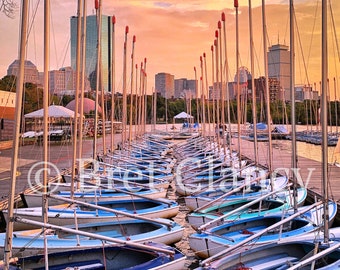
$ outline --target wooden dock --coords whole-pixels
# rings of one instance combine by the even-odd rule
[[[300,156],[298,154],[297,163],[296,178],[301,185],[303,184],[308,190],[308,196],[307,200],[311,203],[318,199],[322,199],[322,163],[318,161]],[[272,166],[273,170],[277,170],[280,172],[286,172],[287,176],[291,178],[293,174],[292,165],[292,152],[291,141],[285,140],[272,140],[272,153],[273,161]],[[328,184],[329,198],[334,200],[338,205],[338,214],[335,222],[340,225],[340,168],[332,164],[328,164]],[[268,147],[268,142],[258,142],[258,156],[259,164],[263,165],[267,167],[269,162],[268,155],[269,152]],[[255,159],[254,152],[254,143],[246,140],[241,140],[241,154],[249,159],[253,160]],[[233,140],[233,147],[235,150],[239,142],[235,137]]]
[[[31,187],[37,185],[42,184],[43,174],[39,175],[38,170],[42,165],[41,161],[43,160],[43,146],[36,144],[20,146],[18,163],[16,187],[15,192],[17,194],[24,192],[30,192]],[[71,172],[73,155],[73,147],[72,142],[62,142],[58,143],[50,143],[48,157],[49,162],[48,167],[50,170],[50,181],[56,181],[60,180],[60,175]],[[7,208],[7,201],[10,193],[11,179],[10,168],[11,170],[11,163],[12,149],[1,150],[0,157],[0,183],[1,187],[0,192],[0,210],[6,208]],[[89,139],[83,141],[83,158],[88,161],[92,159],[93,141]],[[102,139],[99,138],[97,144],[98,152],[102,152]],[[110,135],[108,133],[106,147],[110,146]],[[115,138],[116,143],[120,141],[120,135],[116,133]],[[18,194],[16,197],[17,202],[20,198]]]
[[[298,155],[297,162],[297,169],[294,171],[299,184],[303,185],[313,194],[321,196],[322,192],[322,166],[321,162],[303,157]],[[277,170],[280,172],[286,172],[287,176],[291,177],[293,175],[292,160],[291,141],[272,140],[272,155],[273,159],[272,166],[273,170]],[[329,197],[338,202],[340,201],[340,168],[330,164],[328,166],[328,177]],[[269,157],[268,142],[258,142],[258,159],[260,164],[268,167],[269,162],[268,155]],[[254,143],[246,140],[242,140],[241,147],[241,154],[250,159],[255,160],[254,151]],[[237,139],[233,139],[233,144],[234,148],[238,144]]]

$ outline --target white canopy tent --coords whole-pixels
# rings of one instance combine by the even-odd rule
[[[194,117],[185,112],[182,112],[180,113],[175,116],[174,115],[174,119],[193,119]]]
[[[59,118],[74,118],[74,111],[71,110],[66,108],[66,107],[56,105],[52,105],[48,107],[48,117]],[[35,111],[24,115],[25,118],[43,118],[44,114],[44,109],[40,109],[40,110]],[[80,116],[79,112],[78,114],[78,118]]]
[[[60,129],[65,129],[65,126],[68,130],[72,127],[72,123],[74,119],[75,112],[62,106],[56,105],[50,105],[48,108],[48,113],[50,128],[50,130],[54,131]],[[42,123],[44,115],[44,109],[40,109],[38,110],[24,115],[25,121],[25,130],[41,131],[43,127]],[[78,113],[78,118],[81,115]]]

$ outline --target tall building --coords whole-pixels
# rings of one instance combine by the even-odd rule
[[[181,97],[182,94],[183,96],[183,93],[186,88],[186,79],[182,78],[183,79],[175,79],[174,82],[174,97],[177,98]]]
[[[69,94],[74,95],[75,93],[75,89],[76,75],[72,68],[70,67],[65,67],[67,68],[62,68],[58,70],[53,70],[49,72],[49,91],[51,94],[60,95]]]
[[[76,83],[76,74],[74,70],[70,67],[64,67],[57,70],[53,70],[49,72],[49,90],[51,94],[60,95],[75,95]],[[85,92],[86,92],[90,91],[90,87],[88,79],[86,77],[85,82]]]
[[[186,85],[187,89],[188,89],[194,92],[196,96],[196,94],[197,89],[196,88],[198,84],[197,80],[192,79],[190,80],[186,80]]]
[[[239,68],[239,72],[235,74],[234,79],[234,84],[232,92],[229,88],[229,98],[232,99],[236,99],[238,90],[240,91],[241,98],[250,99],[251,99],[252,90],[251,89],[251,84],[252,76],[246,67],[243,66]],[[239,83],[239,87],[237,87],[237,82]],[[237,76],[238,74],[239,78],[238,80]]]
[[[319,100],[319,98],[318,91],[314,90],[313,90],[312,86],[302,85],[295,85],[295,100],[299,102],[303,102],[305,100]]]
[[[270,102],[274,102],[278,100],[283,100],[284,98],[280,84],[279,80],[276,78],[270,78],[268,79],[269,89],[269,98]],[[265,77],[260,77],[254,80],[256,91],[256,98],[258,102],[262,102],[266,100],[266,92],[265,81],[266,83]]]
[[[90,81],[91,89],[95,90],[96,86],[96,77],[97,55],[97,24],[96,15],[91,15],[86,17],[86,32],[85,67],[85,72]],[[103,87],[104,91],[111,91],[111,84],[112,80],[110,71],[112,44],[112,16],[102,15],[101,40],[101,70]],[[77,32],[77,16],[71,16],[71,66],[75,71],[76,65],[76,54]]]
[[[35,84],[40,85],[41,83],[39,79],[39,73],[37,68],[31,61],[27,60],[25,60],[24,65],[24,81],[27,82]],[[10,64],[7,70],[7,75],[11,75],[18,76],[19,66],[19,60],[15,60],[14,62]]]
[[[280,82],[281,91],[289,93],[290,89],[290,53],[287,45],[277,44],[269,47],[268,58],[268,72],[269,78],[275,78]],[[281,101],[285,96],[286,98],[289,96],[284,94],[280,97]]]
[[[189,92],[188,91],[192,94],[189,95],[192,97],[196,97],[196,81],[194,80],[189,80],[185,78],[180,78],[182,79],[175,79],[174,84],[174,97],[177,98],[184,97],[185,95],[184,91],[185,92]]]
[[[157,73],[155,76],[155,88],[157,92],[161,94],[161,96],[162,96],[168,99],[174,97],[175,95],[174,88],[175,90],[174,83],[174,75],[172,75],[168,73]]]

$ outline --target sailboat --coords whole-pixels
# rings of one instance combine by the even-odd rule
[[[280,176],[273,179],[272,178],[272,182],[267,179],[263,179],[259,180],[259,178],[250,179],[247,183],[238,187],[222,188],[214,188],[213,190],[209,190],[203,191],[199,193],[184,197],[186,205],[190,210],[194,211],[195,209],[203,207],[208,204],[210,205],[217,204],[222,201],[233,201],[243,199],[252,199],[257,198],[268,193],[273,189],[278,191],[283,189],[288,183],[288,178],[284,176]]]
[[[301,240],[291,241],[283,241],[252,248],[243,252],[233,252],[235,248],[228,248],[207,259],[201,263],[201,269],[292,269],[335,269],[340,267],[340,245],[339,238],[333,238],[329,228],[328,211],[328,181],[327,168],[328,164],[327,149],[327,97],[326,93],[327,77],[327,21],[326,17],[327,13],[327,1],[323,0],[322,3],[322,103],[322,113],[321,117],[322,129],[322,145],[323,149],[322,160],[322,172],[323,190],[322,199],[324,212],[322,216],[324,220],[322,237],[314,237],[310,238],[302,236]],[[292,22],[293,14],[293,1],[291,0],[290,5],[291,31],[291,42],[293,42],[293,26]]]
[[[71,250],[80,250],[100,247],[101,246],[114,245],[114,243],[109,241],[104,241],[95,237],[100,236],[104,236],[124,241],[140,243],[156,242],[166,244],[172,244],[178,242],[182,237],[184,228],[171,220],[158,218],[153,221],[139,220],[134,219],[122,221],[113,221],[94,223],[64,226],[64,229],[71,229],[71,232],[58,229],[45,229],[48,247],[48,252],[52,253]],[[44,249],[44,237],[40,229],[31,229],[33,230],[15,231],[13,235],[12,254],[17,257],[24,257],[42,254]],[[0,233],[0,246],[4,246],[5,233]],[[78,236],[78,231],[92,234],[92,236]],[[0,259],[4,259],[1,254]]]
[[[230,270],[240,269],[253,270],[257,269],[260,270],[265,270],[305,269],[333,270],[340,267],[340,263],[339,259],[340,255],[340,249],[334,249],[328,254],[317,260],[315,260],[309,263],[303,268],[298,268],[299,264],[304,258],[313,257],[313,255],[317,254],[329,248],[329,246],[315,243],[312,241],[291,241],[281,244],[273,243],[245,251],[241,254],[237,253],[223,258],[219,260],[210,262],[209,264],[204,267],[197,268],[197,270],[219,269]],[[296,264],[297,268],[294,267]]]
[[[82,226],[75,223],[74,230],[68,229],[62,226],[51,225],[46,222],[47,203],[43,201],[44,209],[40,208],[39,221],[43,218],[43,222],[36,222],[36,227],[45,228],[36,230],[36,236],[40,236],[41,247],[39,256],[18,259],[14,258],[13,249],[14,244],[13,240],[18,232],[13,232],[14,224],[21,222],[23,223],[23,219],[15,215],[14,202],[16,173],[12,174],[12,180],[10,193],[9,206],[7,213],[10,217],[8,220],[6,232],[3,236],[3,240],[4,252],[0,254],[4,259],[3,267],[11,270],[13,261],[16,261],[14,269],[62,269],[72,267],[79,269],[101,269],[105,268],[114,269],[143,269],[147,268],[164,269],[183,268],[185,256],[177,250],[171,247],[154,243],[149,243],[150,239],[141,240],[146,244],[140,244],[132,242],[124,233],[124,229],[127,229],[129,223],[136,224],[140,222],[135,220],[126,222],[127,227],[121,227],[124,223],[115,224],[116,228],[120,227],[125,239],[121,240],[104,235],[109,232],[110,236],[114,236],[112,228],[108,227],[105,233],[105,226],[98,227],[103,230],[102,234],[85,233],[77,228]],[[27,20],[29,1],[22,1],[22,8],[21,44],[20,49],[20,69],[17,87],[17,99],[16,104],[17,112],[15,122],[14,147],[11,172],[16,172],[18,157],[19,135],[20,127],[21,123],[20,119],[22,106],[22,95],[24,68],[24,62],[27,28]],[[74,233],[67,236],[76,240],[86,236],[98,239],[96,249],[84,249],[76,251],[72,253],[66,252],[51,255],[49,249],[53,250],[53,248],[48,242],[49,237],[48,233],[51,229],[56,229],[65,232]],[[165,221],[169,225],[164,227],[166,233],[171,233],[173,224],[174,231],[181,232],[175,238],[181,238],[182,228],[171,221]],[[50,18],[49,13],[49,1],[45,1],[45,18]],[[44,172],[44,194],[46,195],[47,183],[47,169]],[[102,247],[104,242],[111,243],[119,243],[113,247]],[[142,223],[140,229],[152,228],[151,224]],[[47,145],[47,129],[44,129],[44,144]],[[94,229],[93,224],[87,224],[87,229]],[[48,119],[44,118],[44,126],[48,127]],[[29,219],[25,221],[29,224],[33,224],[35,222]],[[155,240],[159,241],[158,234],[154,232]],[[45,70],[45,78],[48,78],[48,71]],[[48,49],[48,44],[45,44],[46,53]],[[60,246],[64,251],[66,246]],[[155,219],[153,222],[161,222]],[[129,234],[133,235],[133,229]],[[157,226],[160,229],[164,226]],[[49,20],[45,25],[49,25]],[[45,112],[47,111],[44,103]],[[77,20],[80,21],[80,15]],[[49,66],[45,64],[45,68]],[[74,246],[78,246],[76,242]]]
[[[166,198],[166,189],[151,189],[140,187],[132,187],[130,188],[117,189],[99,188],[95,189],[97,190],[83,191],[78,191],[73,193],[73,199],[85,202],[104,201],[123,200],[144,198],[155,199],[162,198]],[[41,205],[41,194],[33,193],[21,193],[20,196],[23,203],[25,207],[37,207]],[[71,197],[71,191],[58,191],[53,194],[64,197],[69,198]],[[61,204],[60,200],[49,198],[49,206],[53,206]]]
[[[128,244],[119,246],[109,246],[92,249],[87,249],[59,252],[54,253],[49,259],[49,269],[89,269],[94,270],[109,269],[116,270],[137,270],[146,269],[163,270],[184,269],[185,261],[186,257],[177,249],[163,244],[150,242],[151,243],[146,243],[144,247],[131,245]],[[23,257],[12,260],[9,269],[13,270],[28,269],[45,269],[44,264],[46,260],[43,255],[34,255],[36,256]]]
[[[68,198],[57,197],[70,203],[67,203],[49,207],[47,213],[50,222],[54,224],[62,226],[74,224],[75,220],[79,224],[120,220],[143,217],[152,218],[170,218],[176,216],[179,210],[179,205],[174,201],[165,199],[162,201],[157,200],[140,199],[134,200],[108,201],[92,203],[77,202]],[[35,221],[41,221],[42,209],[41,207],[33,207],[31,208],[18,208],[15,212],[16,216],[29,219]],[[15,230],[24,230],[33,228],[26,224],[16,223],[14,225]],[[7,223],[8,221],[7,211],[3,210],[4,216]],[[49,196],[56,198],[55,194]]]
[[[232,201],[223,201],[219,204],[208,207],[197,212],[192,213],[187,216],[188,221],[193,228],[197,229],[201,226],[205,226],[210,223],[215,223],[215,225],[219,225],[228,222],[241,219],[245,219],[257,217],[262,217],[271,214],[283,212],[289,210],[293,204],[291,191],[274,191],[266,194],[258,198],[249,200],[243,199]],[[297,195],[297,200],[299,205],[302,205],[306,198],[307,192],[305,188],[299,188]]]
[[[215,255],[220,252],[231,246],[236,245],[243,241],[252,237],[253,239],[237,250],[240,252],[261,245],[279,241],[283,239],[286,241],[291,240],[321,228],[323,224],[322,216],[324,212],[322,208],[321,201],[311,206],[306,206],[298,209],[297,213],[291,210],[284,213],[273,214],[260,217],[256,217],[233,221],[197,232],[189,236],[189,241],[191,249],[199,256],[205,258]],[[330,213],[329,220],[332,223],[337,212],[337,204],[331,201],[329,204]]]

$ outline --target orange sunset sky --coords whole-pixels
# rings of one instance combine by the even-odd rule
[[[143,0],[102,0],[103,14],[116,16],[116,90],[122,89],[122,69],[123,43],[125,26],[129,26],[130,31],[128,35],[128,55],[131,54],[132,37],[136,34],[135,55],[135,63],[139,64],[146,56],[147,60],[148,88],[150,92],[154,86],[154,75],[159,72],[165,72],[173,74],[176,79],[183,78],[194,79],[194,65],[199,70],[199,58],[205,51],[207,55],[208,75],[209,84],[211,84],[211,53],[210,48],[214,40],[214,34],[223,11],[226,15],[228,58],[230,70],[229,80],[233,79],[236,71],[235,48],[235,9],[233,0],[169,0],[159,1]],[[295,0],[296,31],[296,84],[316,84],[318,90],[321,77],[321,0]],[[70,65],[70,17],[76,15],[77,0],[65,0],[61,1],[51,0],[51,39],[50,70]],[[289,0],[266,0],[266,14],[268,38],[266,45],[270,46],[279,43],[289,45]],[[0,77],[5,76],[9,65],[17,58],[20,10],[19,8],[13,20],[0,13],[1,46]],[[31,22],[34,8],[39,3],[35,20],[32,26],[28,42],[27,59],[32,61],[37,66],[39,71],[43,71],[43,1],[31,0]],[[340,1],[331,0],[328,14],[329,56],[329,77],[333,83],[333,77],[339,78],[339,53],[336,46],[339,41],[340,17],[335,15],[340,13]],[[256,61],[254,77],[264,75],[263,60],[262,25],[261,0],[252,0],[255,50]],[[250,70],[249,41],[248,0],[239,0],[240,66],[247,66]],[[94,1],[87,0],[88,14],[94,14]],[[128,63],[128,75],[131,67]],[[22,2],[17,0],[19,7]],[[331,10],[334,15],[332,19]]]

